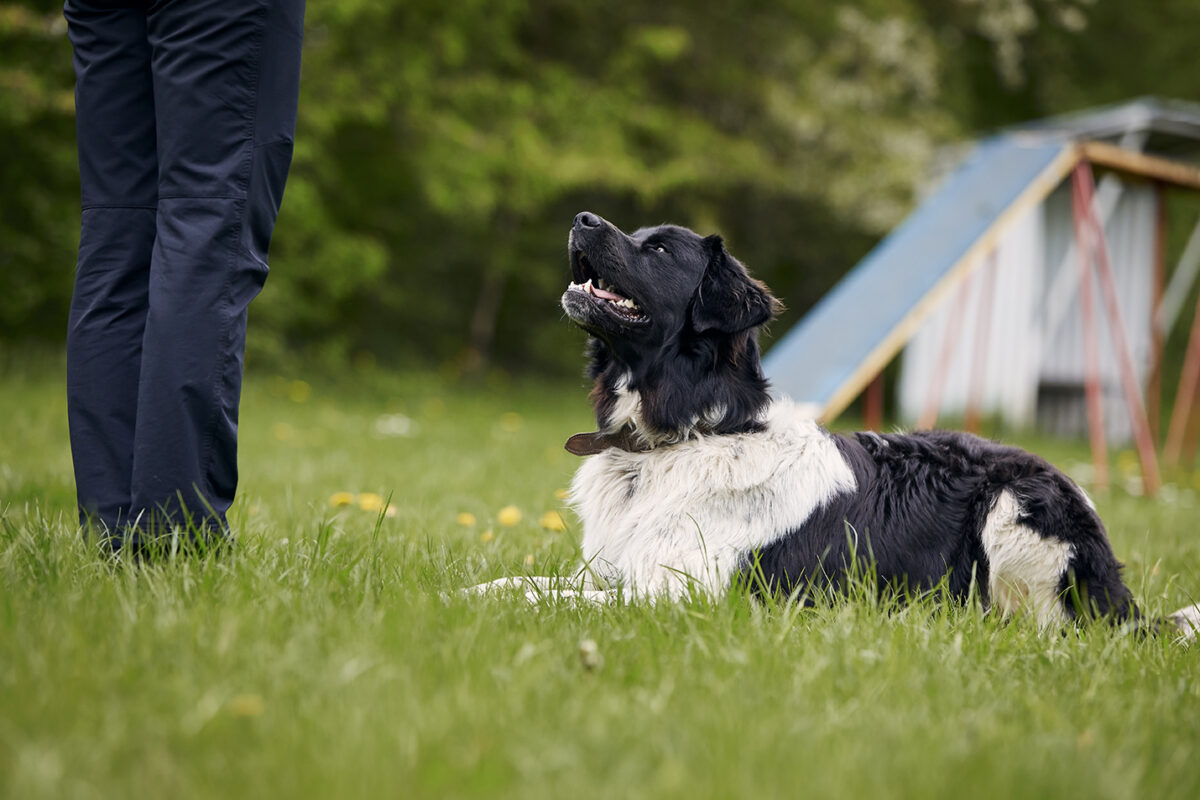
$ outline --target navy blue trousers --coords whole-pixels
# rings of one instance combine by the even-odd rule
[[[236,441],[248,305],[266,281],[268,248],[291,160],[298,99],[304,0],[67,0],[63,7],[74,52],[78,146],[82,194],[81,238],[67,340],[69,425],[81,524],[102,532],[118,548],[154,525],[196,524],[223,533],[238,479]]]

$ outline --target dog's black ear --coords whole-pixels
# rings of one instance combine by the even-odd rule
[[[720,235],[712,235],[703,239],[703,246],[708,260],[706,269],[693,300],[691,315],[694,329],[698,332],[713,330],[735,333],[766,323],[782,310],[782,305],[762,283],[750,277],[744,266],[727,252]]]

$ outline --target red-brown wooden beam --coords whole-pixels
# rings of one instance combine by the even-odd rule
[[[1108,320],[1113,343],[1117,353],[1121,383],[1139,457],[1142,467],[1143,490],[1146,496],[1154,496],[1162,486],[1155,445],[1151,435],[1131,348],[1128,341],[1102,224],[1093,211],[1094,186],[1091,168],[1086,161],[1076,166],[1085,223],[1091,227],[1094,238],[1096,275]]]
[[[1151,329],[1151,364],[1147,388],[1147,412],[1151,434],[1156,444],[1160,439],[1160,421],[1162,366],[1165,333],[1159,323],[1163,300],[1166,268],[1167,198],[1166,185],[1158,180],[1155,184],[1155,218]]]
[[[1091,236],[1086,220],[1088,212],[1084,204],[1090,203],[1090,198],[1085,199],[1082,188],[1081,165],[1076,165],[1072,177],[1072,209],[1077,251],[1079,258],[1080,278],[1079,283],[1084,354],[1084,379],[1090,447],[1093,461],[1093,484],[1098,488],[1107,488],[1109,484],[1107,446],[1103,423],[1103,406],[1100,389],[1098,339],[1091,285]]]
[[[1180,462],[1180,456],[1189,425],[1189,420],[1193,416],[1196,402],[1197,386],[1200,381],[1200,297],[1198,297],[1179,383],[1173,408],[1164,451],[1164,459],[1169,465],[1177,466]]]

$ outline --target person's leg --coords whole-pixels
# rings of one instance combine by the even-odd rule
[[[73,48],[76,77],[76,111],[82,206],[81,238],[67,337],[67,383],[69,428],[81,523],[113,536],[129,515],[134,434],[143,335],[148,304],[148,281],[156,218],[157,170],[153,95],[144,11],[132,8],[102,8],[86,0],[66,0],[64,11]]]
[[[299,80],[304,0],[178,0],[151,6],[148,23],[156,106],[159,162],[157,234],[151,263],[149,313],[145,331],[134,450],[132,509],[171,524],[193,522],[222,530],[237,484],[236,436],[248,305],[262,287],[267,274],[267,252],[291,158]]]

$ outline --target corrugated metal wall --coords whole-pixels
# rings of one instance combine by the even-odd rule
[[[1035,423],[1056,435],[1085,435],[1087,423],[1083,391],[1084,366],[1082,328],[1078,292],[1078,262],[1074,253],[1064,261],[1074,239],[1070,183],[1061,185],[1045,202],[1011,227],[995,253],[994,265],[974,270],[964,289],[953,291],[904,350],[897,398],[901,417],[909,425],[918,419],[933,395],[932,385],[949,338],[953,343],[940,397],[941,417],[961,417],[967,409],[983,302],[992,302],[980,391],[982,413],[998,416],[1012,427],[1027,427]],[[1115,203],[1104,227],[1127,333],[1143,383],[1150,365],[1155,195],[1153,188],[1141,183],[1120,184],[1110,177]],[[1106,430],[1111,442],[1126,442],[1132,435],[1120,388],[1118,364],[1099,292],[1093,287],[1098,330]],[[985,271],[996,269],[992,291]],[[954,308],[962,306],[956,331]],[[1058,319],[1052,330],[1044,330],[1048,320]],[[1056,283],[1059,270],[1072,271]]]
[[[1152,353],[1151,326],[1155,211],[1156,203],[1154,188],[1144,183],[1123,183],[1114,209],[1104,228],[1125,328],[1142,386],[1148,373]],[[1039,380],[1038,425],[1049,432],[1066,436],[1085,435],[1087,423],[1083,387],[1085,367],[1083,355],[1083,330],[1077,277],[1070,282],[1072,289],[1060,324],[1047,334]],[[1092,290],[1097,319],[1105,428],[1110,442],[1127,442],[1133,435],[1121,392],[1119,364],[1099,291],[1093,284]],[[1065,264],[1063,259],[1074,239],[1070,186],[1064,184],[1044,202],[1048,285],[1053,283],[1057,269],[1079,270],[1078,259],[1074,254]]]
[[[998,415],[1015,426],[1032,426],[1035,416],[1037,373],[1040,361],[1040,338],[1036,333],[1036,312],[1043,282],[1043,214],[1035,207],[1012,226],[992,258],[986,258],[960,288],[952,290],[944,303],[933,313],[902,353],[902,370],[898,388],[898,402],[902,418],[911,425],[931,401],[936,373],[944,371],[940,405],[942,417],[961,417],[966,413],[980,336],[985,337],[979,391],[980,409],[985,415]],[[985,302],[991,305],[989,325],[982,331],[981,317]],[[939,362],[947,352],[946,341],[950,341],[948,368],[939,368]]]

